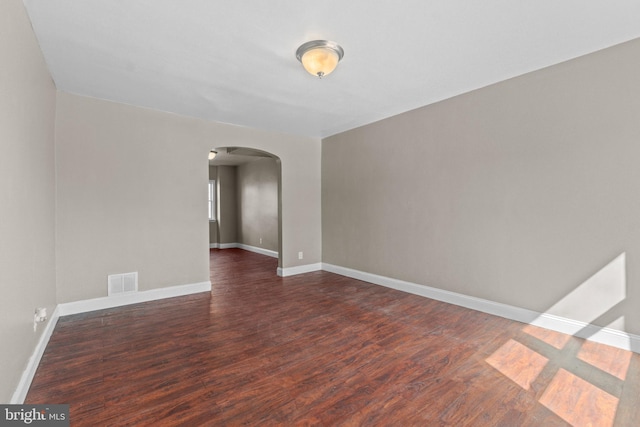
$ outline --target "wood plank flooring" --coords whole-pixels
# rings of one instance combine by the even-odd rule
[[[210,425],[215,426],[257,425],[372,426],[636,426],[640,424],[640,355],[634,354],[508,320],[320,271],[286,278],[276,277],[277,260],[238,249],[211,250],[212,292],[65,317],[58,321],[25,403],[69,403],[72,426]]]

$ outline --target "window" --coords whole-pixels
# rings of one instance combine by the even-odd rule
[[[209,219],[211,221],[216,221],[216,180],[209,180],[208,193],[209,193],[208,197],[209,197],[208,201]]]

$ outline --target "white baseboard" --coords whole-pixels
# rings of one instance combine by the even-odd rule
[[[286,277],[310,272],[322,270],[323,263],[313,263],[315,264],[310,264],[292,267],[282,268],[278,267],[277,271],[277,275],[282,277]]]
[[[187,295],[203,292],[211,292],[211,281],[161,288],[112,296],[59,304],[57,308],[60,316],[75,314],[104,309],[145,302]]]
[[[11,399],[11,404],[23,404],[43,354],[59,318],[66,315],[76,314],[144,302],[211,291],[211,281],[197,283],[161,288],[127,294],[59,304],[54,310],[33,352],[21,377],[18,385]]]
[[[277,251],[270,250],[240,243],[228,243],[224,244],[215,244],[217,248],[224,249],[237,248],[268,256],[275,258],[278,258],[279,254]]]
[[[636,353],[640,353],[640,336],[615,329],[595,325],[584,322],[545,313],[541,313],[538,318],[529,323],[533,325],[571,335],[591,341],[600,343],[623,349],[632,351]]]
[[[36,372],[47,345],[59,318],[59,311],[57,306],[46,324],[44,331],[42,333],[34,350],[21,377],[17,387],[11,398],[10,404],[23,404],[28,392]]]
[[[210,243],[210,249],[212,249],[219,248],[219,244],[217,243]]]
[[[238,243],[220,243],[222,244],[218,244],[218,248],[221,249],[226,249],[237,248]]]
[[[237,244],[237,248],[268,256],[275,258],[278,258],[279,255],[277,251],[274,251],[266,249],[248,245],[242,244]]]
[[[323,270],[371,283],[444,302],[502,317],[524,323],[572,335],[592,341],[635,352],[640,354],[640,336],[609,328],[601,327],[584,322],[539,312],[439,289],[347,268],[326,263],[322,263]]]

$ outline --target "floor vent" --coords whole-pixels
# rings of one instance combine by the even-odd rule
[[[109,296],[117,294],[136,292],[138,289],[138,272],[131,272],[133,273],[128,273],[109,275],[108,278],[108,294]]]

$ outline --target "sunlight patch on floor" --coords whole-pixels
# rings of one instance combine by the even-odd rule
[[[609,394],[597,387],[561,368],[551,382],[540,399],[540,403],[569,423],[574,426],[609,427],[613,426],[618,403],[618,398]]]
[[[562,349],[567,343],[571,338],[571,336],[566,334],[543,328],[532,325],[528,325],[523,328],[523,332],[524,332],[536,338],[541,341],[558,349]]]
[[[539,402],[564,420],[574,426],[613,427],[620,399],[591,383],[601,384],[596,379],[608,374],[613,381],[625,381],[632,357],[632,352],[591,341],[584,341],[578,350],[575,345],[569,346],[572,336],[529,324],[521,330],[527,335],[546,344],[551,347],[541,347],[536,351],[511,338],[486,359],[487,363],[525,390],[529,390],[534,382],[552,378],[547,384],[540,383],[544,391]],[[545,314],[554,315],[589,323],[609,313],[626,298],[626,254],[622,253],[551,307]],[[608,326],[624,331],[624,316],[620,316]],[[576,370],[578,360],[591,366],[590,370]],[[557,371],[541,375],[546,366]],[[591,337],[595,339],[602,329],[598,329]],[[581,325],[572,333],[580,333]]]
[[[529,390],[530,386],[542,371],[548,362],[547,358],[530,349],[526,346],[511,339],[501,347],[486,360],[493,367],[524,389]]]
[[[632,353],[624,350],[589,341],[586,341],[581,348],[577,356],[581,360],[603,371],[624,381],[631,361]]]

